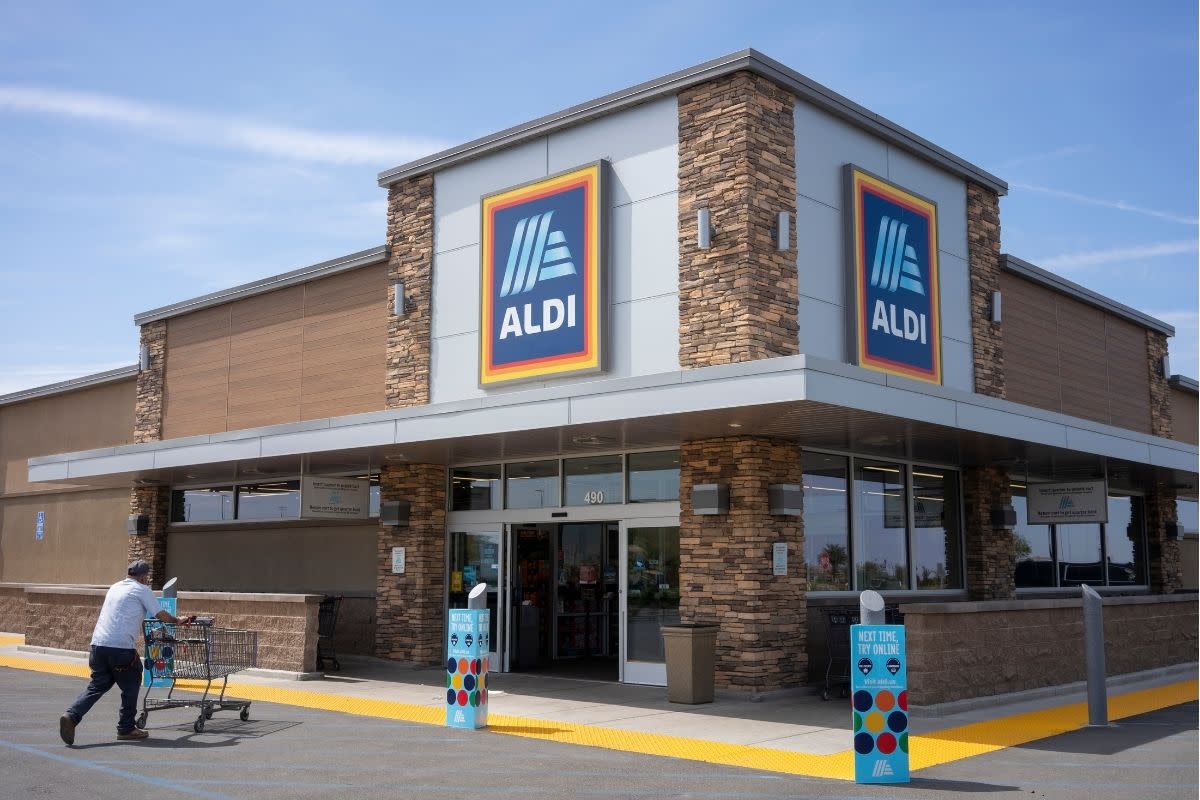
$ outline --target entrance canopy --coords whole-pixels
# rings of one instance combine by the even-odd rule
[[[1195,491],[1198,451],[1196,446],[967,392],[944,388],[804,355],[627,378],[589,381],[444,403],[33,458],[28,460],[29,480],[106,487],[230,481],[248,476],[339,472],[397,462],[453,464],[679,445],[683,441],[734,435],[798,439],[806,446],[953,465],[995,465],[1034,475],[1059,478],[1100,476],[1140,483],[1153,474],[1180,489]]]

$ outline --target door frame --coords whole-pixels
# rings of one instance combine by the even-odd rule
[[[654,527],[679,527],[680,522],[678,512],[674,515],[660,516],[634,517],[620,520],[618,571],[619,583],[619,639],[618,678],[620,682],[662,686],[666,685],[666,663],[628,661],[628,534],[629,528]]]
[[[495,641],[491,642],[492,650],[487,654],[489,669],[493,665],[502,665],[502,671],[508,672],[507,626],[505,617],[507,606],[505,595],[508,583],[508,565],[507,538],[509,526],[498,523],[461,523],[448,526],[445,534],[446,554],[444,559],[443,602],[443,622],[448,619],[451,564],[450,553],[452,536],[457,533],[478,534],[492,534],[498,538],[497,567],[496,635]],[[503,648],[499,647],[500,643],[504,643]]]

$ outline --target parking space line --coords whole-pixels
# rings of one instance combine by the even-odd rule
[[[688,737],[616,729],[551,720],[491,714],[487,732],[646,755],[661,756],[801,776],[846,780],[853,780],[853,753],[849,750],[831,754],[815,754],[717,742]],[[911,770],[916,771],[1077,730],[1087,725],[1087,703],[1077,703],[999,718],[910,738]],[[230,683],[227,693],[242,699],[432,725],[444,725],[444,711],[441,706],[428,706],[269,686]],[[1198,699],[1196,679],[1108,697],[1110,718],[1118,720]],[[87,678],[88,672],[84,666],[0,655],[0,666]],[[179,688],[196,691],[195,682],[179,681]]]

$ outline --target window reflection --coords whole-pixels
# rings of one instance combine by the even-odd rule
[[[237,487],[237,516],[238,520],[253,520],[298,518],[300,514],[300,480],[261,483]]]
[[[220,487],[174,490],[171,494],[171,522],[206,522],[234,520],[234,490],[232,486]]]
[[[513,463],[506,466],[506,507],[512,509],[554,507],[559,506],[559,472],[557,459],[533,462]]]
[[[855,469],[855,512],[856,528],[854,546],[857,588],[883,590],[906,588],[908,567],[906,552],[907,510],[903,470],[899,465],[876,462],[858,462]]]
[[[850,590],[848,504],[848,461],[846,457],[803,452],[803,499],[804,555],[809,591]]]
[[[494,510],[502,507],[501,494],[501,465],[488,465],[472,467],[456,467],[451,469],[451,510],[457,511],[468,510]]]
[[[564,461],[565,506],[608,504],[619,504],[623,502],[623,467],[621,455],[570,459]]]
[[[1144,503],[1142,498],[1110,496],[1108,500],[1108,522],[1105,526],[1105,546],[1106,572],[1109,585],[1131,585],[1145,583],[1144,570]]]
[[[676,501],[680,500],[679,489],[679,450],[642,453],[632,453],[628,455],[628,502],[633,503],[643,502]]]
[[[912,474],[912,515],[913,525],[912,556],[916,589],[945,589],[962,587],[959,522],[957,473],[926,467],[914,467]]]
[[[1015,571],[1015,586],[1021,588],[1052,587],[1056,585],[1052,546],[1051,527],[1047,525],[1029,525],[1026,492],[1025,486],[1017,485],[1013,487],[1012,502],[1016,517],[1016,522],[1013,533],[1016,560]]]
[[[1059,577],[1061,586],[1077,586],[1083,584],[1099,585],[1104,583],[1104,573],[1101,563],[1101,525],[1094,523],[1055,525],[1057,550],[1059,557]]]

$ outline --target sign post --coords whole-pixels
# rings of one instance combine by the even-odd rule
[[[853,734],[855,777],[856,783],[909,783],[909,726],[906,669],[905,630],[903,625],[880,625],[858,624],[851,626],[851,684],[853,703]]]
[[[448,613],[448,641],[446,667],[446,726],[473,730],[487,727],[487,683],[490,619],[490,609],[469,608],[465,609],[450,609]],[[486,584],[479,584],[472,593],[482,595],[486,592]]]

